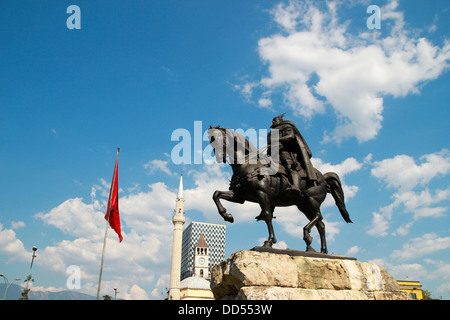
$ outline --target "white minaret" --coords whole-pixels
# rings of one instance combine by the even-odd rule
[[[185,222],[184,209],[183,186],[183,179],[181,173],[179,188],[177,197],[176,202],[176,206],[175,213],[172,219],[174,226],[173,245],[172,249],[172,253],[171,274],[170,279],[169,300],[180,300],[180,288],[181,266],[182,240],[182,236],[183,226]]]

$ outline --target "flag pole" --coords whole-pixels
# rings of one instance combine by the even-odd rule
[[[102,254],[100,270],[98,286],[97,295],[96,300],[99,300],[100,289],[101,285],[103,267],[105,250],[106,245],[108,226],[109,226],[110,210],[108,206],[107,208],[107,218],[104,239]],[[111,186],[110,195],[111,198],[111,191],[113,187],[113,184],[115,180],[115,175],[116,171],[114,170],[113,178]],[[120,150],[120,148],[117,148],[116,163],[117,163],[118,158]],[[108,205],[110,202],[108,198]]]
[[[106,223],[106,227],[104,239],[102,254],[100,270],[98,286],[97,295],[96,299],[99,300],[100,289],[102,276],[102,272],[103,268],[104,258],[106,243],[109,220]]]

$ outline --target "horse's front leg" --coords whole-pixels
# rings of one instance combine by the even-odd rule
[[[220,199],[223,199],[232,202],[243,203],[245,202],[238,199],[237,200],[234,193],[232,190],[228,191],[222,191],[216,190],[213,195],[213,199],[218,209],[219,214],[223,217],[225,221],[232,223],[234,222],[234,219],[232,215],[226,212],[226,208],[221,204]]]

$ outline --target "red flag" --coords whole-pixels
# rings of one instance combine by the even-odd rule
[[[117,153],[116,161],[113,178],[112,182],[106,211],[105,218],[110,224],[111,228],[115,230],[119,237],[120,243],[123,238],[121,234],[121,229],[119,213],[118,196],[118,161],[119,149]]]

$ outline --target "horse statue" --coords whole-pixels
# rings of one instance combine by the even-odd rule
[[[312,240],[310,232],[315,225],[320,235],[321,245],[321,253],[328,254],[325,233],[325,225],[321,214],[320,207],[326,197],[327,193],[331,193],[344,220],[348,223],[352,223],[345,206],[343,189],[339,177],[336,173],[330,172],[323,174],[315,168],[316,181],[315,185],[309,185],[307,179],[301,179],[300,186],[300,192],[290,192],[292,186],[283,167],[279,165],[277,171],[270,171],[270,164],[274,164],[272,158],[264,154],[242,135],[230,129],[209,126],[208,133],[211,146],[218,163],[229,163],[232,168],[233,173],[228,191],[214,191],[213,198],[219,213],[226,222],[234,223],[234,218],[221,203],[220,199],[242,204],[246,201],[260,204],[261,212],[255,219],[265,221],[268,227],[269,237],[264,243],[264,247],[270,247],[277,242],[272,223],[273,215],[275,207],[285,207],[294,205],[309,218],[309,223],[303,227],[303,239],[306,244],[306,251],[316,252],[311,246]]]

